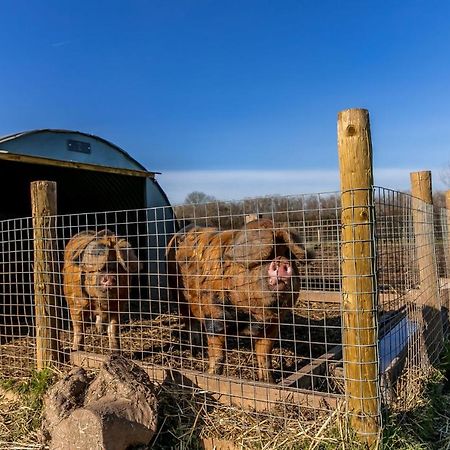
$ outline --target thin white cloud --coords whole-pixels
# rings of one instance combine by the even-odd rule
[[[75,41],[73,40],[67,40],[63,41],[60,41],[52,43],[50,45],[55,48],[64,46],[69,44]]]
[[[237,200],[252,197],[275,195],[288,195],[335,192],[339,190],[339,175],[337,170],[220,170],[214,171],[199,170],[195,171],[167,171],[158,176],[158,181],[174,205],[182,203],[188,194],[194,191],[200,191],[213,196],[219,200]],[[376,170],[374,176],[376,185],[396,190],[405,191],[409,189],[409,178],[411,170],[405,169],[386,168]],[[434,189],[445,189],[436,169],[434,179]]]

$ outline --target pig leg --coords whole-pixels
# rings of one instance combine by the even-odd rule
[[[73,341],[72,350],[75,351],[83,350],[84,344],[84,336],[85,330],[84,321],[81,313],[75,313],[72,315],[73,333]]]
[[[208,355],[209,359],[208,374],[220,374],[223,369],[223,365],[222,365],[224,357],[225,337],[224,335],[208,335]]]
[[[272,358],[271,356],[274,343],[274,339],[278,336],[278,325],[271,324],[267,327],[265,331],[264,337],[257,340],[255,344],[255,351],[257,360],[258,368],[258,377],[259,381],[265,381],[263,382],[273,383],[274,381],[272,373]]]
[[[118,317],[114,315],[114,316],[111,317],[107,328],[107,332],[109,340],[109,345],[111,350],[115,352],[119,351],[120,350],[120,346],[118,336],[118,327],[119,329],[118,321]]]
[[[224,350],[226,338],[225,335],[225,328],[226,320],[228,317],[223,305],[226,300],[215,293],[208,302],[203,304],[202,313],[207,312],[207,317],[204,318],[203,322],[207,335],[209,364],[208,373],[213,374],[220,374],[223,369]]]
[[[188,341],[193,350],[198,351],[202,345],[202,326],[201,321],[196,318],[201,316],[201,310],[197,307],[193,306],[192,312],[187,303],[183,301],[179,303],[179,310],[181,318],[181,322],[184,326],[184,333],[180,333],[180,341]]]
[[[97,314],[96,317],[95,326],[96,324],[96,329],[98,334],[102,334],[104,329],[104,327],[102,317],[100,314]]]

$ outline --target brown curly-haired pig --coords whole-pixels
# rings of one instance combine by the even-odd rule
[[[213,228],[189,226],[175,235],[168,244],[167,257],[168,261],[169,283],[176,298],[179,302],[180,312],[185,319],[186,326],[193,330],[203,328],[207,336],[209,365],[208,372],[212,374],[221,373],[224,354],[227,327],[244,317],[245,328],[241,333],[252,336],[255,340],[255,350],[258,367],[258,377],[260,381],[273,382],[271,355],[274,341],[278,337],[280,325],[288,308],[293,306],[298,296],[300,286],[299,273],[295,260],[303,261],[307,258],[307,253],[294,232],[286,229],[276,228],[271,220],[261,219],[248,223],[243,229],[235,230],[219,231]]]
[[[103,324],[108,323],[107,329],[110,350],[119,350],[118,328],[119,324],[119,315],[127,308],[130,297],[131,274],[138,272],[140,266],[137,256],[127,240],[118,237],[108,229],[96,232],[88,230],[75,235],[69,241],[64,251],[63,285],[64,294],[69,307],[71,319],[73,324],[73,351],[81,350],[84,344],[85,324],[95,315],[96,328],[100,334],[103,329]]]

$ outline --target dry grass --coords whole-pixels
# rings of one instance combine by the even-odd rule
[[[431,366],[419,368],[406,366],[397,384],[397,391],[398,397],[397,402],[392,405],[390,412],[386,415],[383,448],[387,450],[403,449],[408,450],[450,450],[450,342],[447,341],[439,358],[440,363],[438,368]]]
[[[222,407],[203,391],[187,391],[173,385],[161,385],[160,390],[160,428],[150,449],[202,449],[202,439],[219,439],[232,442],[239,448],[246,450],[296,449],[301,450],[358,450],[366,448],[356,440],[348,427],[343,409],[313,411],[285,405],[267,415]],[[429,372],[413,374],[409,371],[398,384],[398,389],[404,396],[385,418],[383,448],[390,450],[426,450],[450,449],[450,391],[441,371],[430,368]],[[41,395],[45,386],[37,382],[28,366],[14,364],[14,355],[32,360],[33,346],[32,340],[24,338],[22,343],[14,342],[2,347],[2,354],[11,364],[4,374],[0,396],[0,449],[40,449],[37,439],[41,416]],[[149,323],[135,322],[124,327],[123,340],[129,356],[142,351],[142,342],[146,345],[144,349],[147,355],[162,355],[171,353],[160,349],[161,342],[173,340],[172,330],[179,325],[176,318],[168,314],[159,316]],[[315,313],[314,320],[320,321],[339,320],[339,311],[325,313],[323,308]],[[91,336],[86,343],[93,348],[107,345],[100,341],[107,338]],[[205,358],[199,355],[194,361],[198,370],[204,370]],[[139,340],[135,340],[137,328],[144,332]],[[173,364],[176,359],[169,361],[160,356],[162,364]],[[7,378],[20,380],[14,384],[6,381]],[[450,357],[446,370],[450,371]],[[243,364],[251,366],[246,358]],[[300,313],[303,305],[298,305]],[[287,353],[282,357],[290,357]],[[315,340],[320,342],[320,336]]]
[[[271,415],[226,408],[218,404],[203,391],[189,391],[170,384],[159,385],[160,423],[158,434],[148,449],[160,450],[165,449],[196,450],[202,448],[202,440],[210,438],[232,442],[238,448],[245,450],[271,450],[275,449],[310,450],[361,450],[367,448],[357,441],[347,426],[346,416],[342,405],[333,410],[316,411],[285,406],[271,412]],[[385,417],[384,426],[384,436],[382,448],[388,450],[427,450],[450,449],[450,388],[441,371],[432,369],[427,376],[416,378],[418,390],[403,403]],[[42,448],[37,442],[41,416],[42,395],[54,373],[35,374],[26,382],[13,383],[2,380],[0,394],[0,449],[35,449]]]
[[[41,410],[37,409],[33,409],[29,406],[23,403],[21,399],[11,400],[0,395],[0,448],[5,449],[32,449],[41,448],[37,441],[37,435],[35,422],[40,421]]]
[[[203,439],[211,439],[215,441],[224,441],[232,443],[237,449],[250,450],[258,449],[263,450],[283,449],[314,450],[318,449],[327,450],[337,449],[348,450],[357,450],[367,448],[356,440],[346,424],[342,405],[336,409],[321,412],[298,408],[294,411],[272,411],[270,415],[226,408],[209,399],[204,403],[202,393],[197,395],[178,389],[163,386],[160,392],[160,406],[161,426],[158,434],[150,448],[160,450],[169,448],[184,449],[201,449]]]
[[[279,410],[277,415],[264,415],[242,411],[226,409],[208,401],[208,408],[193,395],[186,392],[163,388],[161,392],[161,416],[164,420],[159,435],[152,448],[161,449],[167,448],[192,449],[202,448],[199,441],[204,438],[213,438],[228,441],[245,450],[270,450],[274,449],[311,450],[354,450],[365,449],[366,446],[358,441],[348,427],[346,415],[341,406],[334,410],[320,411],[305,410],[300,408]],[[409,393],[383,417],[383,441],[379,447],[385,450],[450,450],[450,384],[445,376],[450,377],[450,369],[440,370],[431,367],[427,374],[408,374]],[[171,447],[165,447],[163,442],[170,442]]]
[[[43,447],[38,442],[39,428],[41,423],[42,405],[43,394],[51,383],[55,374],[49,370],[45,370],[40,372],[33,372],[32,377],[25,381],[17,381],[13,382],[4,378],[0,379],[0,448],[5,449],[35,449]]]

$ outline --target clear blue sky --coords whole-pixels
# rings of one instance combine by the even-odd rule
[[[0,135],[34,128],[65,128],[98,134],[123,148],[150,170],[164,172],[158,179],[174,203],[181,202],[187,193],[197,189],[224,199],[258,195],[318,192],[337,189],[336,112],[351,107],[369,108],[371,118],[376,182],[395,188],[408,189],[408,170],[433,169],[436,187],[440,188],[438,171],[450,163],[450,1],[272,1],[196,0],[126,1],[2,0],[0,35]]]

